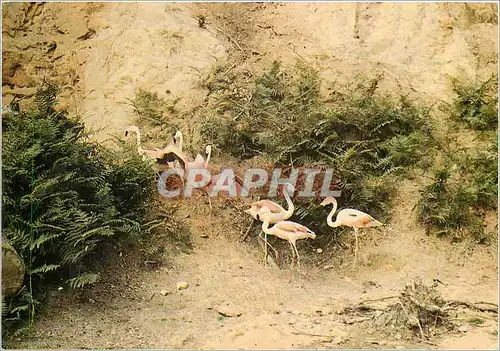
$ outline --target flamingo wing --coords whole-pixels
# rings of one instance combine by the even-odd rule
[[[296,232],[307,233],[307,228],[297,223],[289,221],[281,221],[276,224],[277,227],[282,230],[289,232]]]
[[[160,151],[162,150],[153,149],[153,150],[146,149],[142,149],[143,153],[144,154],[152,158],[158,159],[162,157],[163,155],[164,154]]]
[[[353,209],[344,209],[338,213],[337,218],[340,218],[348,225],[359,227],[370,227],[382,225],[383,224],[376,220],[370,215],[361,211]]]

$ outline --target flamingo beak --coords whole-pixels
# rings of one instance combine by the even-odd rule
[[[325,198],[321,203],[320,205],[323,206],[327,205],[329,203],[327,199]]]
[[[125,131],[125,137],[127,137],[129,132],[127,131]]]

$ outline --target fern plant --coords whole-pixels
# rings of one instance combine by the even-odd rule
[[[484,210],[497,210],[498,186],[498,163],[497,144],[493,142],[488,150],[475,150],[463,151],[449,157],[446,165],[435,171],[434,180],[421,191],[421,198],[418,205],[419,219],[426,227],[429,233],[451,236],[455,240],[462,240],[465,236],[470,235],[479,242],[486,242],[488,233],[484,232]]]
[[[99,281],[98,265],[105,250],[119,240],[139,235],[146,220],[147,209],[146,205],[154,190],[153,186],[154,174],[135,151],[123,145],[115,152],[99,146],[97,155],[87,151],[93,148],[84,131],[83,123],[77,119],[70,119],[65,111],[56,111],[54,107],[57,94],[57,87],[47,82],[37,91],[34,109],[20,111],[15,108],[4,114],[2,121],[3,135],[2,151],[3,155],[2,203],[3,231],[23,259],[28,270],[25,280],[25,286],[19,294],[6,300],[7,313],[4,319],[7,323],[6,331],[15,322],[31,325],[37,301],[46,286],[63,278],[71,288],[80,288]]]
[[[488,130],[495,130],[498,124],[497,97],[496,93],[497,91],[495,84],[497,78],[493,76],[484,82],[472,84],[462,84],[455,80],[453,81],[454,85],[454,89],[457,96],[454,100],[453,105],[454,109],[453,114],[456,119],[465,122],[472,129],[481,131]]]

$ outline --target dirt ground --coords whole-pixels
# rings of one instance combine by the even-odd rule
[[[96,131],[95,140],[103,141],[134,121],[130,101],[139,87],[166,97],[176,96],[181,113],[175,116],[187,138],[188,147],[198,142],[196,109],[210,101],[206,91],[199,83],[201,75],[209,73],[216,63],[223,62],[250,81],[277,58],[290,65],[300,57],[319,70],[326,81],[349,82],[361,75],[382,73],[381,88],[388,91],[405,91],[428,102],[451,101],[453,93],[450,77],[485,80],[498,69],[498,21],[496,4],[342,3],[255,3],[241,4],[91,3],[11,4],[3,4],[3,107],[16,95],[29,97],[44,76],[53,78],[62,86],[61,105],[83,117],[87,126]],[[280,271],[262,265],[262,252],[254,237],[239,241],[250,220],[239,221],[244,204],[222,199],[212,201],[212,213],[204,197],[174,202],[178,215],[189,222],[195,248],[190,252],[167,257],[168,264],[160,269],[146,269],[135,252],[126,252],[114,261],[103,283],[80,296],[77,304],[72,293],[53,291],[49,310],[37,323],[31,338],[12,340],[10,348],[190,348],[213,349],[371,348],[498,349],[498,314],[468,311],[456,316],[461,326],[426,342],[397,332],[384,334],[363,321],[350,320],[339,312],[345,307],[367,300],[398,294],[409,280],[420,278],[429,284],[436,278],[443,283],[438,288],[445,299],[498,302],[498,246],[463,242],[456,244],[427,235],[417,223],[413,209],[418,198],[419,181],[401,183],[399,199],[391,222],[381,230],[366,231],[361,237],[360,255],[356,269],[352,271],[352,238],[343,238],[347,249],[316,254],[314,244],[298,243],[299,253],[309,249],[300,272],[282,263]],[[176,282],[189,282],[189,289],[176,290]],[[206,16],[206,26],[200,27],[196,16]],[[485,320],[481,325],[468,322],[474,317]],[[495,230],[496,218],[492,216],[490,227]]]

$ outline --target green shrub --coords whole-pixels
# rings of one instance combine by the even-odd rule
[[[453,114],[456,119],[467,123],[470,128],[476,130],[496,130],[498,123],[498,111],[496,106],[497,100],[497,92],[494,77],[489,78],[491,79],[481,83],[469,84],[462,84],[454,79],[454,89],[457,96],[453,103],[454,110]]]
[[[468,235],[480,242],[487,240],[487,233],[484,232],[484,210],[497,210],[498,184],[498,163],[497,143],[492,143],[491,147],[486,150],[463,151],[449,157],[447,164],[435,172],[434,181],[423,189],[421,198],[419,202],[419,217],[421,221],[427,228],[428,232],[432,232],[438,235],[448,235],[457,241]]]
[[[154,173],[135,151],[123,145],[118,151],[110,151],[99,145],[97,155],[89,151],[95,146],[87,140],[82,122],[76,119],[70,119],[65,111],[54,110],[57,93],[56,87],[47,83],[36,93],[36,107],[30,110],[12,110],[5,113],[2,120],[3,136],[2,148],[3,170],[2,202],[3,232],[23,259],[28,270],[24,287],[19,294],[4,301],[4,332],[16,323],[31,325],[38,300],[47,286],[63,279],[74,289],[99,281],[98,263],[102,261],[104,250],[116,244],[118,240],[140,235],[148,218],[147,203],[154,191]]]

